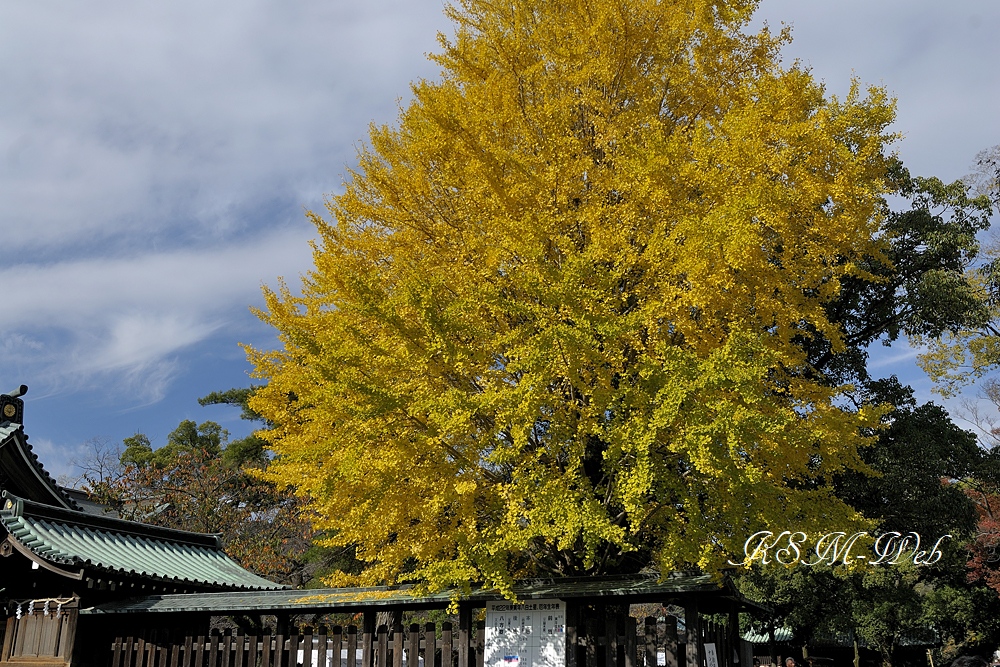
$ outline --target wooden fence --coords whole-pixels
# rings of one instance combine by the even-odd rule
[[[249,635],[239,632],[213,633],[207,636],[171,636],[165,631],[152,631],[135,636],[119,636],[114,639],[106,665],[117,667],[484,667],[485,624],[480,620],[469,633],[453,632],[452,623],[444,622],[439,629],[433,624],[388,627],[384,625],[369,633],[360,632],[356,626],[294,630],[287,635],[277,634]],[[574,627],[567,627],[567,666],[574,667],[699,667],[706,665],[706,646],[712,645],[718,667],[734,667],[734,648],[725,627],[703,622],[698,624],[700,645],[698,665],[687,655],[685,643],[678,638],[675,619],[668,616],[669,623],[649,617],[640,625],[631,617],[618,618],[585,616]],[[463,646],[462,637],[469,642]]]

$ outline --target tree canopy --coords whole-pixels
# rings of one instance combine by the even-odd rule
[[[272,580],[300,585],[309,579],[317,566],[307,554],[311,549],[312,528],[300,499],[259,478],[254,472],[266,468],[268,460],[262,441],[253,436],[229,442],[229,433],[215,422],[183,420],[167,437],[164,445],[154,449],[152,440],[142,432],[126,438],[120,447],[111,447],[96,441],[89,459],[78,464],[82,468],[84,488],[92,498],[125,519],[197,532],[221,534],[224,549],[245,567]],[[214,395],[205,398],[204,403],[217,402]]]
[[[306,495],[331,543],[351,545],[367,565],[360,582],[423,581],[433,587],[479,581],[506,590],[512,577],[533,573],[575,574],[685,568],[718,569],[758,529],[825,531],[869,525],[837,495],[833,480],[840,471],[867,469],[858,449],[871,442],[884,408],[846,400],[847,382],[864,375],[864,346],[880,337],[930,333],[977,321],[979,303],[964,277],[982,211],[952,191],[958,213],[951,218],[921,216],[938,183],[912,178],[887,151],[894,105],[883,89],[854,86],[844,99],[828,96],[804,66],[779,62],[788,34],[749,30],[754,1],[461,0],[446,11],[455,24],[454,38],[441,37],[440,79],[417,83],[395,126],[374,126],[342,193],[328,200],[330,218],[309,214],[321,235],[301,294],[267,291],[263,318],[278,330],[284,349],[248,352],[265,384],[249,399],[252,409],[272,424],[263,435],[277,456],[265,475]],[[891,191],[912,198],[914,213],[890,214],[884,198]]]

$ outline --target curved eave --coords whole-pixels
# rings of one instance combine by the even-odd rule
[[[54,479],[48,474],[34,453],[21,424],[7,422],[0,426],[0,468],[6,477],[4,488],[19,496],[33,501],[66,509],[79,511],[80,507],[70,498],[60,490]]]
[[[6,541],[16,551],[24,556],[33,563],[42,568],[60,575],[71,579],[82,580],[85,574],[83,569],[66,568],[51,562],[40,556],[8,534]]]

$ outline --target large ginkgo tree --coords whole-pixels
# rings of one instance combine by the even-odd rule
[[[263,318],[278,330],[284,348],[248,352],[266,386],[255,392],[250,405],[274,425],[263,434],[277,457],[266,474],[306,495],[329,540],[354,547],[367,566],[358,583],[418,580],[434,588],[480,580],[504,591],[518,575],[719,569],[758,530],[846,531],[864,525],[862,517],[832,492],[836,472],[865,467],[858,456],[883,408],[852,405],[828,361],[858,344],[832,315],[846,285],[880,285],[891,270],[884,198],[908,177],[887,151],[894,105],[882,89],[856,86],[842,100],[828,95],[805,67],[778,58],[788,35],[748,27],[756,3],[749,0],[461,0],[446,10],[456,28],[431,58],[442,67],[438,79],[418,82],[394,125],[373,127],[341,194],[329,198],[329,216],[311,215],[320,235],[302,292],[267,291]]]

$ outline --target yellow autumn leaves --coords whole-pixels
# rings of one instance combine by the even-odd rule
[[[822,337],[838,352],[841,334],[824,309],[862,257],[880,257],[878,237],[892,105],[878,88],[833,101],[804,69],[777,64],[782,35],[746,33],[752,2],[621,0],[507,1],[467,0],[450,9],[457,35],[442,44],[440,81],[420,82],[395,127],[374,127],[342,194],[329,199],[329,219],[313,215],[320,237],[302,294],[268,292],[264,318],[279,330],[284,349],[249,353],[266,385],[254,395],[252,406],[275,424],[265,435],[278,457],[268,474],[311,498],[319,526],[369,564],[360,582],[418,580],[434,587],[478,581],[506,590],[512,578],[530,573],[569,574],[720,566],[753,533],[764,528],[848,530],[861,519],[831,493],[830,474],[859,464],[860,431],[878,416],[845,409],[841,394],[810,369],[803,342]]]

